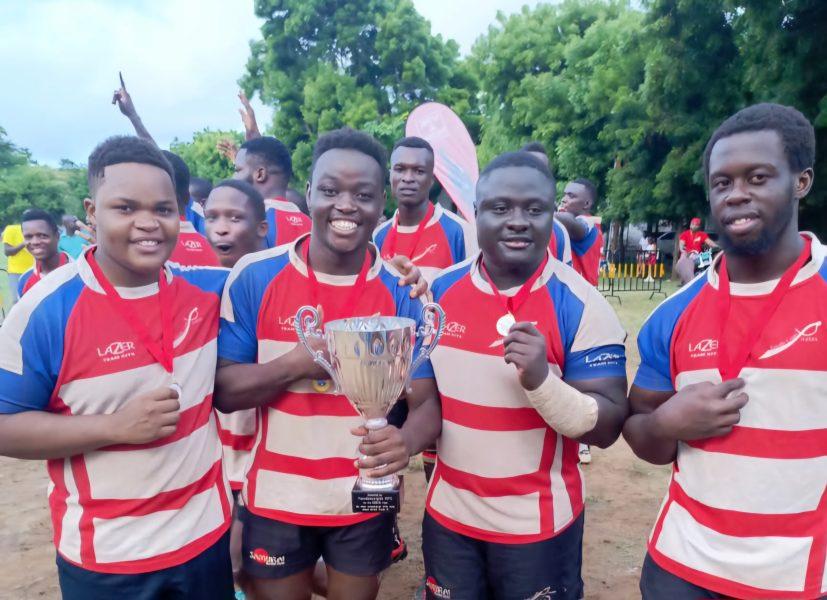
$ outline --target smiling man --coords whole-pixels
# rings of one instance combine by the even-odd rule
[[[18,284],[18,293],[21,297],[39,281],[48,274],[71,261],[70,257],[64,252],[59,251],[60,234],[56,221],[49,213],[40,209],[33,208],[25,211],[22,216],[21,223],[26,249],[35,259],[35,265],[30,269],[21,275]]]
[[[100,144],[89,157],[87,215],[97,232],[97,245],[86,250],[76,261],[51,273],[21,299],[0,328],[0,455],[48,461],[49,495],[61,596],[66,600],[95,600],[118,597],[145,600],[170,597],[229,599],[234,595],[226,532],[230,524],[229,490],[222,472],[222,456],[211,399],[216,363],[219,297],[193,283],[193,269],[179,276],[165,263],[175,247],[179,219],[171,166],[154,144],[137,138],[116,136]]]
[[[827,444],[827,338],[823,330],[827,293],[823,246],[813,235],[798,230],[798,207],[812,187],[815,138],[811,124],[795,108],[761,103],[734,114],[714,132],[706,147],[703,163],[711,214],[723,252],[705,274],[658,307],[642,328],[638,341],[642,361],[629,396],[633,414],[625,425],[624,436],[639,457],[656,464],[674,463],[673,476],[650,538],[640,580],[644,599],[749,598],[816,598],[827,594]]]
[[[434,298],[445,310],[451,325],[432,357],[442,403],[442,432],[438,444],[439,457],[428,494],[422,534],[428,598],[582,598],[583,481],[578,466],[578,441],[608,447],[617,439],[627,413],[624,331],[606,300],[571,268],[555,258],[548,246],[554,219],[554,180],[548,168],[525,151],[500,155],[484,169],[477,184],[477,232],[481,253],[444,272],[433,285]]]
[[[397,275],[388,270],[370,239],[385,203],[384,189],[387,157],[384,148],[366,133],[343,129],[320,136],[314,148],[307,198],[312,217],[312,231],[294,242],[250,255],[239,261],[228,279],[223,298],[216,405],[224,412],[258,408],[259,432],[242,494],[245,507],[242,554],[252,596],[263,599],[302,599],[311,597],[314,564],[324,557],[329,597],[361,599],[377,597],[380,573],[391,563],[393,514],[354,513],[351,509],[351,493],[358,471],[354,461],[359,453],[367,456],[358,463],[377,477],[405,468],[411,455],[421,452],[439,433],[439,402],[429,362],[413,375],[413,390],[408,396],[410,415],[401,430],[391,426],[369,432],[359,425],[363,422],[344,395],[334,393],[327,375],[297,342],[293,319],[302,305],[321,306],[324,320],[375,314],[405,316],[420,323],[422,304],[411,298]]]

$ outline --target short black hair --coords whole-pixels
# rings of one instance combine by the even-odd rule
[[[492,173],[497,170],[510,167],[528,167],[536,170],[547,179],[554,195],[556,196],[555,181],[553,174],[545,164],[539,159],[531,154],[527,151],[518,151],[514,152],[507,152],[497,156],[489,162],[480,174],[477,184],[477,191],[482,182]]]
[[[206,179],[198,177],[190,177],[190,187],[194,189],[196,197],[204,199],[208,196],[213,187],[210,181]]]
[[[59,229],[56,221],[52,214],[39,208],[33,207],[24,211],[21,218],[21,223],[33,221],[45,221],[52,231],[54,233],[58,233]]]
[[[265,164],[279,168],[284,172],[286,179],[290,179],[293,174],[291,157],[290,152],[285,144],[276,138],[271,136],[263,136],[246,141],[239,148],[246,150],[248,155],[254,155],[260,158]]]
[[[396,141],[392,148],[391,155],[398,147],[414,148],[425,149],[430,153],[433,158],[434,154],[434,151],[430,143],[426,140],[417,136],[408,136]]]
[[[541,142],[537,141],[530,141],[520,148],[520,151],[525,152],[536,152],[541,153],[547,156],[549,155],[545,147]]]
[[[585,187],[591,197],[593,205],[597,203],[597,190],[595,185],[590,179],[586,178],[577,178],[570,183],[580,184]]]
[[[761,103],[744,108],[728,118],[714,131],[706,146],[703,157],[703,165],[705,180],[709,178],[709,160],[713,147],[719,140],[739,133],[771,130],[776,132],[781,139],[789,166],[793,171],[800,172],[813,167],[815,159],[815,134],[813,126],[803,114],[793,107],[770,103]]]
[[[216,184],[212,189],[213,190],[225,187],[236,189],[246,195],[253,209],[255,217],[260,221],[266,219],[266,213],[264,199],[260,192],[250,184],[243,180],[227,179]]]
[[[311,169],[310,171],[311,177],[317,161],[324,153],[336,149],[346,149],[358,151],[371,157],[377,162],[383,174],[383,178],[387,176],[388,160],[387,152],[384,146],[370,134],[345,127],[325,133],[317,139],[313,149]]]
[[[113,136],[98,144],[88,158],[87,182],[91,194],[94,195],[100,181],[103,177],[105,168],[109,166],[126,163],[136,163],[154,166],[164,170],[169,176],[173,184],[175,180],[172,167],[160,150],[152,142],[133,136]]]
[[[190,170],[182,158],[173,152],[166,150],[161,150],[162,153],[172,167],[174,183],[177,201],[180,210],[185,208],[189,201]]]

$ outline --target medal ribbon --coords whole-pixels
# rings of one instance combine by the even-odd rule
[[[341,317],[340,313],[353,307],[366,286],[368,272],[372,263],[369,250],[366,252],[364,261],[356,280],[344,302],[341,306],[341,311],[337,305],[336,309],[325,309],[324,313],[327,320],[333,320]],[[311,299],[314,307],[320,305],[320,285],[310,264],[309,257],[309,249],[311,239],[309,235],[305,242],[303,250],[303,257],[306,267],[311,290]]]
[[[398,232],[398,210],[394,217],[394,221],[386,238],[382,255],[385,260],[389,260],[395,256],[399,233]],[[413,257],[424,233],[425,228],[433,216],[435,211],[435,205],[428,202],[428,208],[425,215],[414,234],[412,247],[406,255],[409,259]]]
[[[159,289],[158,298],[161,320],[161,338],[160,343],[151,336],[145,323],[137,314],[131,304],[120,296],[101,270],[94,257],[94,248],[86,254],[88,264],[111,306],[123,319],[130,327],[154,359],[169,373],[173,373],[173,340],[171,306],[171,298],[165,271],[161,268],[158,281]]]
[[[534,284],[539,278],[548,262],[549,258],[548,252],[544,259],[533,274],[520,288],[514,296],[504,297],[498,290],[484,265],[484,261],[480,258],[480,270],[491,287],[494,294],[498,301],[503,307],[507,314],[515,315],[515,314],[528,298]]]
[[[730,316],[731,301],[730,284],[726,262],[726,255],[722,256],[719,269],[719,288],[717,294],[720,330],[718,344],[718,369],[724,382],[737,377],[748,360],[766,325],[773,316],[790,287],[796,276],[811,254],[811,239],[802,236],[804,241],[803,249],[794,263],[786,270],[768,298],[764,301],[755,320],[755,327],[751,328],[747,336],[740,338],[733,346],[733,353],[728,353],[726,345],[726,325]]]

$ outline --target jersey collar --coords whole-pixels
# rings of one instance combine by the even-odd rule
[[[299,237],[289,245],[288,256],[291,264],[302,276],[307,277],[307,267],[302,257],[297,251],[299,244],[304,240],[309,239],[311,233],[306,233]],[[315,274],[318,281],[329,285],[344,286],[351,286],[355,284],[358,275],[331,275],[315,271]],[[378,249],[371,243],[368,245],[374,250],[374,258],[367,275],[367,282],[378,276],[384,264],[379,255]]]
[[[482,252],[480,251],[472,262],[470,273],[471,280],[475,287],[484,293],[490,295],[495,295],[488,281],[480,271],[480,265],[482,258]],[[532,287],[531,292],[533,292],[547,284],[554,274],[563,265],[553,255],[550,250],[546,250],[549,259],[539,278],[535,282]],[[515,287],[498,291],[505,296],[513,296],[519,291],[520,285]]]

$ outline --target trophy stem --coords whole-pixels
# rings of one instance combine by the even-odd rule
[[[360,469],[360,480],[358,484],[362,489],[369,490],[387,490],[397,488],[399,481],[398,476],[394,474],[378,478],[368,477],[369,469]],[[366,428],[370,431],[376,430],[384,428],[388,424],[386,418],[378,418],[366,419],[365,424]]]

